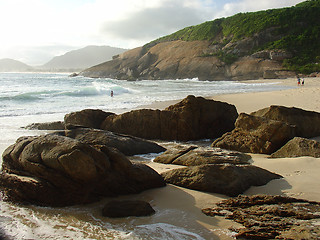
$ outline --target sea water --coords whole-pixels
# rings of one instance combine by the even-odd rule
[[[45,122],[63,120],[64,115],[71,112],[89,108],[119,113],[158,101],[176,100],[184,98],[191,94],[197,96],[210,96],[221,94],[247,92],[272,91],[288,88],[274,83],[239,82],[229,81],[200,81],[196,79],[170,80],[151,80],[129,81],[101,78],[94,79],[79,76],[71,78],[68,74],[40,73],[0,73],[0,154],[20,136],[41,134],[45,132],[27,130],[22,127],[35,122]],[[0,230],[5,232],[14,239],[210,239],[210,232],[196,225],[190,213],[175,209],[166,209],[158,208],[154,216],[146,218],[129,218],[117,220],[112,220],[101,217],[100,211],[104,202],[78,207],[58,208],[47,208],[31,206],[19,206],[0,200]],[[145,160],[151,160],[147,156]],[[113,97],[110,96],[113,90]]]

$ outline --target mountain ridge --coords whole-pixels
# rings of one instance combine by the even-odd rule
[[[116,58],[112,60],[87,69],[79,74],[90,77],[109,77],[119,79],[157,79],[198,78],[204,80],[237,80],[263,78],[280,78],[294,76],[298,73],[307,73],[320,71],[320,42],[320,21],[318,15],[320,11],[320,0],[309,0],[288,8],[273,9],[250,13],[239,13],[231,17],[218,19],[182,29],[174,33],[155,40],[140,47],[121,54]]]

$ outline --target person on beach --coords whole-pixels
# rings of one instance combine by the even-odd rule
[[[114,94],[112,89],[110,94],[112,98]]]
[[[304,85],[304,79],[302,79],[301,84],[303,87]]]
[[[300,78],[301,77],[297,76],[297,81],[298,87],[300,84]]]

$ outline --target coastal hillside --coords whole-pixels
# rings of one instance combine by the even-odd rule
[[[32,67],[19,61],[7,58],[3,59],[0,59],[0,72],[22,72],[31,71],[32,69]]]
[[[278,78],[294,76],[298,73],[308,74],[308,73],[320,71],[320,20],[319,16],[320,8],[320,0],[309,0],[292,7],[247,13],[240,13],[230,17],[217,19],[195,26],[191,26],[164,37],[155,40],[143,46],[123,53],[112,60],[84,70],[81,74],[90,77],[107,77],[119,79],[174,79],[193,78],[197,77],[202,80],[235,80],[265,78]]]
[[[41,70],[54,71],[68,70],[69,71],[76,71],[76,70],[80,71],[86,68],[111,60],[113,56],[124,52],[128,50],[128,49],[117,48],[108,46],[88,46],[83,48],[75,50],[68,52],[63,55],[55,57],[47,63],[39,67]]]

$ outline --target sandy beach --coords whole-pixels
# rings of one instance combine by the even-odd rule
[[[95,236],[97,232],[97,222],[101,224],[101,232],[105,227],[106,223],[119,227],[126,226],[127,230],[120,231],[121,239],[134,239],[128,231],[127,225],[131,227],[130,232],[141,231],[146,233],[146,238],[150,232],[156,233],[159,229],[163,232],[176,233],[176,236],[184,236],[179,239],[218,239],[229,240],[234,238],[235,233],[228,229],[240,227],[239,224],[221,217],[210,217],[203,214],[200,209],[211,207],[216,203],[229,197],[219,194],[201,192],[187,189],[169,184],[165,187],[146,191],[135,195],[119,196],[118,199],[132,199],[148,201],[156,211],[155,215],[142,218],[131,217],[122,219],[108,219],[101,217],[100,210],[109,199],[83,207],[79,213],[79,207],[69,208],[61,208],[59,217],[56,216],[56,209],[35,208],[32,213],[40,219],[49,219],[43,221],[42,226],[52,225],[54,230],[56,225],[51,223],[52,219],[57,219],[57,225],[66,224],[66,229],[73,225],[76,229],[87,224],[94,227],[84,230]],[[252,154],[252,164],[282,175],[283,179],[273,180],[264,186],[252,187],[246,191],[245,195],[263,194],[282,195],[316,201],[320,201],[320,176],[319,172],[320,166],[320,158],[307,157],[270,159],[267,155]],[[305,86],[297,86],[296,79],[253,80],[248,82],[268,82],[293,87],[287,90],[219,95],[208,97],[212,99],[229,103],[236,106],[238,113],[244,112],[249,113],[273,105],[281,105],[289,107],[296,107],[308,110],[320,112],[320,78],[305,78]],[[176,165],[168,165],[151,162],[145,163],[160,173],[175,168],[183,167]],[[167,101],[165,102],[157,102],[148,106],[142,106],[138,108],[163,109],[179,101]],[[13,206],[4,204],[8,212]],[[101,239],[101,234],[94,239]],[[17,212],[22,211],[17,206]],[[161,142],[161,144],[174,144]],[[209,141],[204,144],[210,145]],[[176,239],[172,237],[167,239]],[[320,140],[320,135],[317,139]]]
[[[252,187],[244,193],[245,195],[264,194],[282,195],[316,201],[320,201],[320,186],[319,188],[320,176],[319,172],[320,166],[320,159],[309,157],[269,159],[267,155],[251,154],[252,158],[253,164],[279,174],[283,176],[283,179],[270,181],[267,185],[259,187]],[[296,107],[308,110],[320,112],[320,78],[306,78],[304,86],[297,86],[296,79],[266,80],[264,81],[272,81],[276,84],[285,84],[293,87],[294,89],[269,92],[259,92],[213,96],[212,99],[229,103],[235,105],[239,113],[244,112],[249,113],[273,105],[281,105],[289,107]],[[205,193],[189,190],[170,185],[161,190],[154,190],[156,194],[153,203],[159,207],[167,205],[167,207],[175,207],[182,211],[186,211],[191,214],[196,222],[213,233],[212,238],[225,239],[233,239],[226,228],[237,225],[233,222],[218,217],[212,218],[205,216],[201,213],[201,208],[208,207],[217,202],[228,197],[222,195]],[[166,171],[177,166],[164,165],[155,163],[147,164],[159,172]],[[155,103],[152,108],[162,109],[175,102],[169,102]],[[314,139],[320,140],[320,137]],[[189,203],[192,198],[192,204]]]

